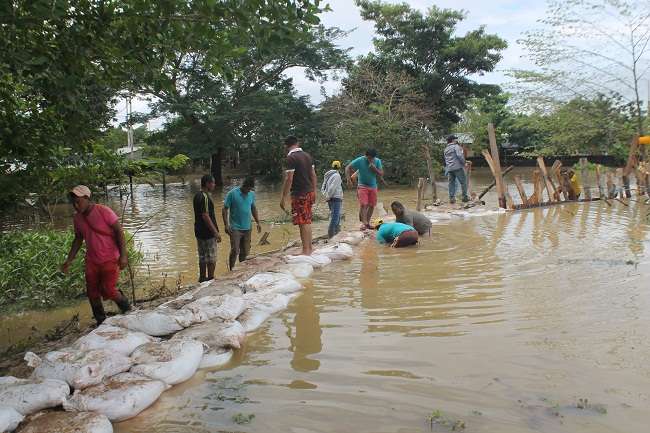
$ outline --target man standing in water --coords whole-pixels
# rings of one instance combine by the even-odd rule
[[[340,218],[343,198],[342,181],[339,171],[341,167],[341,162],[337,160],[334,160],[331,166],[333,168],[325,173],[321,191],[327,201],[330,211],[330,223],[328,229],[328,238],[331,238],[340,231]]]
[[[345,171],[348,186],[352,187],[352,176],[353,170],[358,171],[358,180],[357,195],[360,207],[359,215],[359,219],[362,224],[361,230],[370,228],[370,220],[377,203],[377,176],[382,177],[384,175],[382,161],[377,156],[377,151],[371,148],[366,151],[365,156],[360,156],[352,161],[346,168]]]
[[[198,254],[199,258],[199,282],[201,282],[213,279],[216,265],[217,243],[221,242],[221,238],[219,232],[216,220],[213,201],[210,196],[215,187],[215,179],[210,175],[204,175],[201,179],[201,191],[196,194],[193,199],[194,219],[194,230],[197,241]]]
[[[120,270],[128,266],[127,246],[124,233],[117,216],[109,207],[93,203],[90,198],[92,193],[89,188],[83,185],[78,185],[71,190],[69,197],[76,212],[73,219],[75,236],[67,258],[62,266],[62,271],[67,274],[71,264],[85,240],[86,244],[85,273],[87,296],[95,319],[99,325],[105,320],[106,316],[101,298],[113,300],[123,314],[131,308],[127,299],[116,287],[119,277]]]
[[[312,251],[312,231],[311,227],[312,219],[312,207],[315,201],[315,191],[317,180],[313,160],[311,156],[299,147],[298,140],[295,136],[288,136],[285,141],[285,146],[287,151],[286,170],[285,180],[283,185],[280,206],[286,213],[285,202],[287,197],[291,192],[291,211],[293,224],[299,226],[300,235],[302,243],[302,255],[311,255]]]
[[[456,179],[460,183],[462,192],[462,202],[468,202],[469,200],[467,188],[467,179],[465,171],[466,162],[463,148],[458,144],[457,137],[451,134],[447,139],[447,145],[444,151],[445,165],[445,170],[448,176],[449,186],[449,200],[450,204],[454,204],[456,201]]]
[[[229,235],[231,248],[229,258],[229,270],[233,270],[238,256],[240,263],[245,261],[250,251],[251,243],[251,234],[252,230],[251,217],[255,220],[258,234],[261,230],[261,228],[255,203],[254,182],[254,178],[248,176],[240,187],[236,187],[229,191],[224,201],[222,212],[222,216],[224,224],[224,231]]]

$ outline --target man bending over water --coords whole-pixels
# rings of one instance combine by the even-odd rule
[[[426,216],[419,212],[406,209],[400,202],[395,201],[391,204],[391,208],[396,218],[396,222],[402,223],[414,227],[420,236],[427,234],[430,234],[432,223]]]
[[[376,237],[377,241],[382,244],[390,244],[391,247],[397,248],[415,245],[418,241],[418,234],[414,227],[401,223],[396,222],[390,223],[385,223],[380,219],[375,227],[378,231]]]

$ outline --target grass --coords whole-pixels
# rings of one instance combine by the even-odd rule
[[[67,275],[60,271],[60,267],[67,257],[74,236],[71,230],[65,231],[49,229],[15,231],[0,234],[0,313],[16,312],[37,309],[46,309],[68,304],[85,296],[84,260],[85,250],[81,249]],[[131,244],[129,248],[129,259],[133,268],[141,260],[142,254]],[[119,281],[125,289],[129,281],[128,275],[124,272]]]

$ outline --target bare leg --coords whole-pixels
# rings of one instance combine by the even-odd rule
[[[367,224],[369,225],[374,211],[374,207],[372,206],[367,206],[366,211],[367,217]]]
[[[299,225],[300,236],[302,243],[302,255],[311,255],[312,251],[312,231],[311,224],[306,224],[304,225]]]
[[[214,275],[215,271],[216,263],[207,263],[207,280],[211,280],[214,279]]]

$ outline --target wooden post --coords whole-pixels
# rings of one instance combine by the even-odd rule
[[[509,209],[514,210],[515,208],[515,206],[512,198],[508,191],[505,194],[506,205],[508,210]]]
[[[613,174],[611,170],[607,170],[606,177],[607,197],[608,198],[614,198],[615,193],[616,191],[613,180]]]
[[[565,201],[569,199],[569,195],[568,190],[564,187],[564,183],[562,179],[561,173],[560,173],[562,165],[561,161],[556,160],[551,168],[551,176],[555,176],[559,186],[561,187],[561,191]]]
[[[552,180],[549,176],[544,162],[543,157],[539,156],[537,159],[538,165],[540,169],[547,191],[549,197],[549,201],[559,201],[559,195]]]
[[[522,204],[526,205],[528,204],[528,200],[527,195],[523,186],[523,184],[519,175],[515,175],[514,177],[514,181],[521,199],[522,203]]]
[[[587,170],[587,158],[580,158],[580,169],[582,189],[584,194],[584,198],[589,200],[592,198],[590,186],[588,181]]]
[[[498,148],[497,145],[495,131],[493,124],[489,122],[488,127],[488,132],[493,168],[493,173],[495,178],[498,198],[499,206],[502,208],[506,208],[505,187],[502,175]]]
[[[417,211],[421,211],[422,207],[423,189],[424,185],[426,184],[424,178],[420,178],[418,179],[417,192],[417,196],[416,209]]]
[[[437,193],[437,186],[435,182],[435,174],[433,168],[433,164],[431,158],[430,152],[427,144],[425,143],[423,146],[423,150],[427,166],[428,173],[432,188],[432,202],[434,203],[438,200]]]
[[[467,193],[469,198],[473,200],[473,199],[471,191],[471,183],[472,163],[469,161],[467,161],[466,169],[467,187]]]
[[[533,204],[537,204],[541,203],[541,199],[542,193],[540,186],[540,174],[539,170],[534,170],[533,173],[533,181],[534,191],[529,203]]]
[[[615,173],[616,177],[617,191],[620,198],[625,198],[623,197],[627,196],[628,191],[625,190],[626,186],[625,184],[625,180],[623,174],[623,169],[621,168],[617,168]],[[627,185],[628,189],[630,185]]]
[[[631,198],[630,184],[629,176],[632,171],[637,164],[638,159],[637,155],[639,147],[639,135],[635,135],[632,139],[630,145],[630,149],[627,163],[622,173],[622,178],[623,188],[625,192],[625,196],[628,198]],[[638,178],[637,180],[637,188],[638,186]]]
[[[603,187],[601,182],[600,169],[600,164],[597,164],[596,167],[596,180],[598,188],[599,193],[599,197],[602,198],[604,197],[603,191]]]

